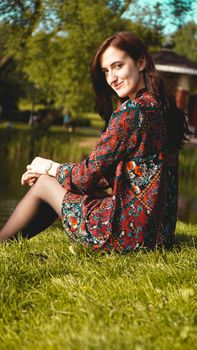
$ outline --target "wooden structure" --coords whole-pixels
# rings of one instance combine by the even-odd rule
[[[154,59],[157,70],[159,70],[165,81],[169,95],[174,96],[177,106],[187,112],[189,116],[189,123],[191,131],[194,133],[195,137],[197,137],[197,64],[193,62],[185,57],[178,54],[174,52],[170,49],[161,49],[160,51],[152,54]]]

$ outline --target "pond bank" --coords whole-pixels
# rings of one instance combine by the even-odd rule
[[[27,189],[20,186],[20,181],[21,175],[25,170],[27,164],[37,155],[53,159],[59,162],[79,162],[87,156],[99,137],[100,131],[95,129],[81,128],[77,130],[74,134],[66,133],[61,128],[57,128],[53,131],[46,133],[35,133],[30,130],[16,129],[18,130],[6,130],[0,128],[0,140],[1,144],[0,153],[0,166],[3,170],[0,174],[0,222],[4,221],[6,217],[14,207],[17,200],[22,197]],[[192,140],[180,153],[179,180],[179,210],[178,215],[179,219],[185,222],[197,223],[197,188],[196,184],[197,176],[197,144]],[[3,205],[5,210],[3,212]]]

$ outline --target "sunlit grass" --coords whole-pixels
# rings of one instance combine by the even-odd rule
[[[14,242],[3,244],[0,248],[1,263],[0,268],[0,294],[0,331],[1,349],[42,350],[79,349],[128,349],[143,350],[194,349],[196,342],[196,300],[197,290],[196,267],[197,256],[196,249],[197,226],[178,223],[176,245],[172,251],[164,252],[135,253],[124,255],[113,253],[104,255],[92,252],[79,245],[71,243],[61,229],[55,226],[29,241],[22,240],[18,243]]]
[[[101,130],[104,126],[104,122],[101,118],[97,113],[84,113],[84,115],[83,116],[88,119],[90,119],[91,123],[91,126],[95,128],[97,128]]]

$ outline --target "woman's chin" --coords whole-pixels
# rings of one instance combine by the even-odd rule
[[[116,92],[118,96],[120,99],[124,99],[124,98],[128,97],[128,95],[124,93],[118,92]]]

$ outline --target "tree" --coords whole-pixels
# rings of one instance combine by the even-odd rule
[[[193,22],[191,22],[186,24],[181,28],[179,29],[174,33],[173,38],[175,45],[175,51],[180,54],[185,56],[197,63],[197,49],[196,51],[197,43],[197,25]]]
[[[3,69],[4,64],[7,65],[7,62],[12,60],[14,57],[19,55],[24,49],[27,41],[34,31],[41,18],[42,6],[42,0],[38,0],[30,1],[26,0],[22,1],[18,0],[1,0],[0,5],[0,12],[1,24],[0,29],[1,35],[4,39],[4,44],[0,54],[0,68]]]
[[[131,1],[103,0],[96,0],[93,2],[89,0],[76,0],[75,2],[71,1],[64,2],[61,9],[59,9],[58,16],[61,20],[62,25],[61,30],[67,34],[65,41],[65,56],[66,64],[64,68],[64,75],[66,78],[60,87],[66,89],[66,95],[60,94],[64,99],[66,105],[74,112],[76,111],[80,113],[80,111],[92,109],[92,91],[90,81],[89,67],[91,62],[92,57],[96,49],[103,39],[117,31],[127,29],[127,20],[122,18],[122,14],[126,11]],[[83,89],[83,93],[79,91]]]
[[[3,0],[0,5],[0,10],[2,22],[1,31],[5,41],[4,49],[1,55],[2,62],[15,59],[18,69],[24,72],[29,81],[33,83],[35,87],[35,91],[39,89],[50,107],[61,108],[65,106],[75,113],[93,108],[92,99],[92,95],[89,72],[89,67],[93,53],[100,42],[107,36],[118,30],[123,30],[127,28],[128,20],[122,18],[122,15],[127,9],[132,0],[119,1],[115,0],[96,0],[93,2],[89,0],[64,1],[60,0],[35,0],[31,1],[25,0],[21,1],[17,0]]]
[[[147,1],[146,5],[139,0],[135,0],[130,7],[128,11],[127,15],[131,17],[132,21],[144,24],[150,28],[161,34],[166,32],[167,26],[171,25],[171,28],[174,28],[176,30],[185,24],[188,18],[188,14],[192,16],[193,11],[193,7],[196,2],[195,0],[168,0],[164,1],[158,0],[154,6],[153,3]]]
[[[166,4],[168,11],[169,11],[169,15],[171,19],[171,23],[173,23],[175,22],[178,28],[181,28],[185,23],[185,18],[187,18],[188,14],[192,14],[193,6],[196,2],[195,0],[168,0]]]
[[[90,80],[89,68],[93,54],[102,40],[117,31],[124,30],[130,30],[136,33],[147,45],[149,49],[155,49],[161,46],[163,26],[162,19],[164,15],[162,6],[158,4],[153,8],[154,12],[149,8],[143,10],[143,16],[138,17],[132,22],[130,18],[125,16],[132,2],[138,4],[138,0],[74,0],[63,1],[59,0],[2,0],[0,5],[1,17],[1,23],[0,27],[2,47],[0,55],[0,66],[4,69],[5,62],[14,61],[18,71],[22,73],[31,84],[31,92],[45,100],[48,108],[64,109],[64,107],[72,111],[73,116],[85,111],[92,110],[94,105]]]
[[[161,34],[164,28],[162,12],[162,6],[159,2],[154,5],[150,4],[152,3],[147,3],[146,6],[139,0],[135,0],[131,5],[128,10],[126,14],[127,17],[130,18],[133,24],[137,23],[137,24],[142,26],[144,30],[145,28],[148,29],[153,32],[160,34]]]

